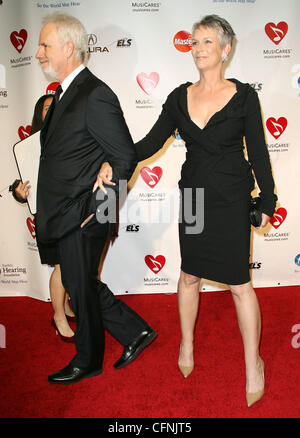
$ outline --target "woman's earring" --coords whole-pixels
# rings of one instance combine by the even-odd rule
[[[222,62],[224,62],[228,60],[228,56],[224,54],[222,56]]]

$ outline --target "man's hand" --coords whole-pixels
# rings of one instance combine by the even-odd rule
[[[21,181],[17,187],[16,186],[15,192],[18,198],[25,200],[28,198],[29,194],[29,190],[31,187],[29,184],[29,180],[28,180],[23,183]]]
[[[111,181],[113,172],[112,173],[112,168],[108,162],[104,162],[101,167],[97,177],[97,179],[95,183],[93,189],[93,193],[98,187],[106,194],[108,193],[107,192],[103,184],[104,183],[108,185],[115,185],[115,183]]]

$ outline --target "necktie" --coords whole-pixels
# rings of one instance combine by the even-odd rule
[[[54,97],[55,103],[56,104],[59,100],[60,95],[62,92],[63,91],[61,85],[59,85],[56,89]]]

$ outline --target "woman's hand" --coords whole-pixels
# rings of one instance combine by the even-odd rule
[[[256,228],[260,229],[264,228],[269,222],[270,218],[270,216],[269,216],[264,213],[262,213],[262,222],[260,226]]]
[[[93,192],[95,191],[98,186],[105,194],[107,194],[107,192],[103,184],[111,185],[115,185],[115,183],[111,181],[112,177],[112,168],[108,162],[104,162],[101,167],[97,177],[97,179],[95,183],[93,188]]]
[[[18,198],[25,200],[28,198],[29,194],[29,190],[31,187],[29,184],[29,180],[28,180],[23,183],[20,180],[20,182],[17,187],[16,186],[15,192]]]

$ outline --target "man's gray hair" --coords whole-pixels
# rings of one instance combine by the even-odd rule
[[[214,29],[217,31],[221,47],[223,48],[229,43],[232,47],[232,44],[235,34],[230,24],[226,20],[222,18],[217,15],[208,15],[204,17],[198,22],[193,25],[192,35],[200,26],[207,27]]]
[[[62,46],[69,41],[70,41],[74,44],[74,48],[77,59],[84,64],[86,64],[88,60],[88,51],[87,34],[85,29],[82,23],[76,18],[70,15],[60,12],[56,12],[48,15],[43,19],[43,24],[53,23],[56,25],[60,42]]]

